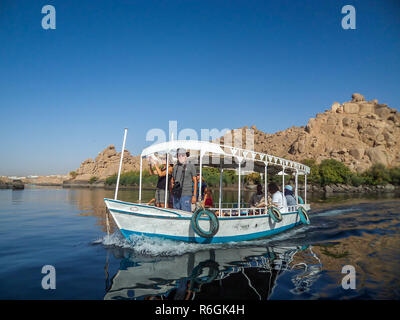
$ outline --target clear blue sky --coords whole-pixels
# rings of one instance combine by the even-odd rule
[[[14,175],[66,173],[77,168],[84,159],[94,156],[109,144],[115,144],[120,151],[124,126],[129,128],[127,147],[134,155],[148,144],[145,140],[146,132],[152,128],[168,129],[168,120],[178,120],[178,130],[189,127],[199,131],[203,128],[233,128],[255,125],[261,130],[272,133],[294,125],[305,125],[310,117],[329,108],[334,101],[344,102],[350,99],[352,93],[360,92],[368,99],[376,99],[398,109],[400,97],[400,0],[331,1],[298,1],[291,0],[257,1],[205,1],[185,0],[180,1],[78,0],[0,0],[0,175]],[[351,3],[356,9],[356,30],[344,30],[341,26],[341,7]],[[45,30],[41,28],[42,6],[50,4],[56,8],[56,30]]]

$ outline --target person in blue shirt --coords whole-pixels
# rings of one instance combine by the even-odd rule
[[[292,186],[286,184],[284,192],[288,207],[289,206],[293,206],[297,205],[297,202],[295,196],[293,192],[293,190]]]

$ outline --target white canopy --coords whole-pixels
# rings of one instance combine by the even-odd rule
[[[221,155],[225,154],[220,145],[206,141],[190,140],[174,140],[156,144],[152,145],[144,149],[140,155],[145,156],[159,152],[166,152],[175,151],[179,148],[183,148],[189,150],[193,150],[202,151],[203,154],[207,153],[207,152]]]
[[[281,166],[287,169],[295,170],[300,174],[307,174],[311,172],[309,167],[297,162],[266,154],[250,150],[243,149],[226,145],[222,145],[206,141],[192,140],[172,140],[165,142],[151,145],[143,150],[141,154],[142,157],[148,156],[155,153],[161,153],[175,151],[179,148],[183,148],[187,150],[199,151],[203,156],[207,153],[211,154],[220,155],[226,157],[234,157],[240,161],[252,161],[261,163],[265,165]]]

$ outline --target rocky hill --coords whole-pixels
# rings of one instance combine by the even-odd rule
[[[110,145],[105,149],[101,152],[98,155],[94,160],[90,158],[82,162],[79,168],[75,172],[76,176],[73,180],[78,182],[81,181],[89,181],[92,177],[96,177],[100,181],[104,181],[108,177],[113,175],[117,173],[118,171],[121,154],[121,152],[117,152],[114,145]],[[125,150],[122,168],[122,172],[134,171],[138,171],[140,167],[140,156],[132,156],[129,151]],[[147,166],[146,160],[144,160],[142,164]]]
[[[267,134],[252,126],[254,134],[254,147],[256,151],[272,154],[294,160],[315,159],[318,163],[325,159],[335,159],[342,162],[354,171],[361,172],[368,168],[374,163],[381,163],[387,166],[400,166],[400,113],[396,109],[390,108],[385,104],[379,104],[377,100],[366,101],[362,94],[352,94],[352,100],[341,104],[337,102],[333,103],[330,109],[318,114],[309,120],[306,126],[294,127],[272,134]],[[242,143],[245,148],[245,136],[243,135]]]
[[[344,163],[352,170],[360,172],[368,168],[374,163],[381,163],[387,166],[400,166],[400,113],[395,109],[389,107],[385,104],[381,104],[375,99],[367,102],[362,94],[352,94],[352,100],[341,104],[336,102],[326,111],[309,120],[306,126],[298,127],[294,126],[285,130],[272,134],[265,133],[252,126],[254,134],[254,150],[264,152],[294,160],[314,159],[319,162],[325,159],[335,159]],[[75,181],[87,181],[94,177],[101,181],[112,175],[117,173],[120,159],[120,153],[116,152],[115,147],[111,145],[101,152],[95,159],[86,159],[76,171]],[[123,172],[139,170],[139,156],[133,156],[125,150],[123,168]],[[242,145],[245,149],[245,135],[242,135]],[[218,140],[223,143],[224,137]],[[247,130],[241,130],[244,134]]]

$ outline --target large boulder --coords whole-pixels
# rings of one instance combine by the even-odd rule
[[[359,109],[359,104],[350,102],[348,102],[343,104],[343,108],[345,113],[354,114],[358,113],[360,108]]]
[[[352,126],[352,124],[355,122],[351,119],[352,118],[346,117],[342,119],[342,122],[343,126],[347,127]]]
[[[343,130],[342,135],[344,137],[350,138],[354,138],[356,135],[356,133],[352,130],[347,128]]]
[[[396,140],[394,136],[390,133],[386,131],[386,132],[383,133],[384,138],[388,146],[390,147],[396,144]]]
[[[341,103],[335,102],[334,102],[331,107],[331,111],[333,112],[337,112],[341,105],[339,104]]]
[[[377,114],[380,118],[385,119],[386,119],[390,116],[391,112],[389,108],[384,106],[379,105],[376,109],[375,107],[375,114]]]
[[[363,95],[358,93],[354,93],[352,96],[352,102],[356,102],[365,101],[365,99]]]
[[[307,133],[311,133],[313,129],[315,126],[315,120],[314,118],[310,118],[305,128],[305,130]]]
[[[371,103],[360,103],[359,106],[359,113],[361,114],[374,113],[375,109],[375,105]]]
[[[366,152],[367,156],[371,159],[370,160],[373,164],[378,163],[380,163],[386,166],[387,164],[388,166],[388,157],[386,152],[385,149],[379,146],[380,147],[375,147],[367,149]]]
[[[336,125],[336,118],[334,117],[328,117],[327,120],[327,125]]]
[[[395,190],[395,186],[391,184],[388,184],[384,186],[385,191],[391,192]]]
[[[375,128],[377,127],[368,126],[365,130],[362,131],[362,135],[372,139],[376,139],[375,138],[379,133],[379,129]]]

